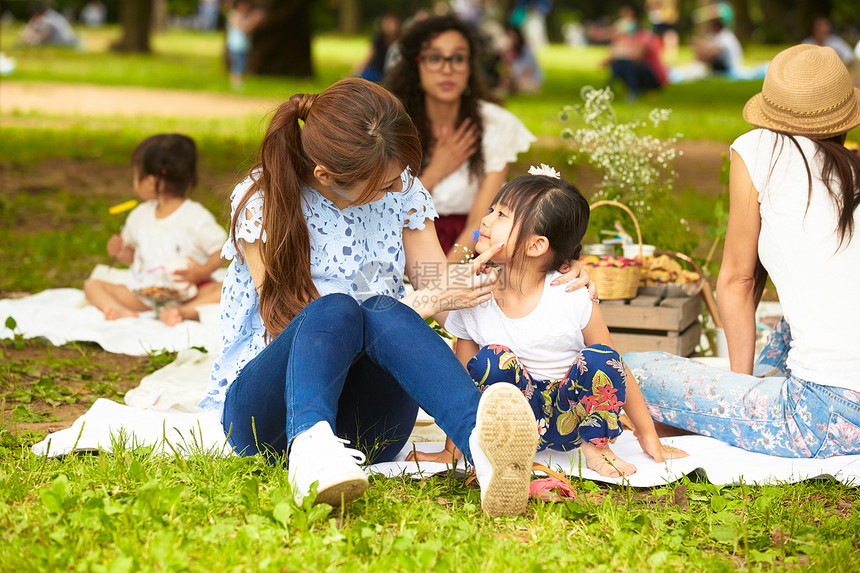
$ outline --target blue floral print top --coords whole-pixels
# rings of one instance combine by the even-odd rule
[[[345,293],[360,301],[379,294],[403,298],[405,258],[402,241],[402,228],[423,229],[427,219],[435,219],[437,214],[428,190],[406,170],[402,173],[403,191],[388,193],[375,202],[341,209],[310,187],[304,186],[302,208],[310,232],[311,252],[310,258],[312,279],[320,295]],[[222,410],[226,390],[247,362],[256,357],[266,345],[266,331],[259,310],[259,297],[244,257],[237,257],[232,232],[221,252],[223,259],[232,260],[223,282],[220,316],[222,348],[213,365],[208,390],[198,406],[207,410]],[[249,243],[258,240],[266,241],[266,231],[262,228],[263,194],[258,192],[247,202],[236,230],[237,238]],[[252,178],[248,177],[236,186],[231,196],[232,213],[252,184]]]

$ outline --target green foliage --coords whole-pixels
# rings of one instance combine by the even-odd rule
[[[655,245],[661,249],[692,253],[698,242],[672,192],[676,173],[672,164],[677,154],[675,146],[681,134],[674,134],[660,138],[644,131],[646,127],[658,128],[669,119],[671,110],[655,108],[648,113],[648,123],[640,120],[620,121],[613,106],[614,95],[609,87],[598,90],[587,86],[581,92],[583,103],[564,107],[560,115],[560,120],[566,122],[576,115],[580,120],[574,127],[562,130],[562,138],[571,140],[575,146],[568,163],[585,162],[599,172],[602,178],[597,191],[591,198],[592,202],[607,200],[623,203],[631,209],[641,229],[643,242]],[[627,233],[636,240],[633,224],[623,212],[603,208],[592,213],[591,230],[614,229],[614,220],[620,220]]]
[[[149,363],[146,367],[146,372],[150,373],[160,369],[174,361],[177,355],[177,352],[170,352],[163,350],[158,350],[149,354]]]
[[[59,420],[60,419],[49,412],[34,412],[28,404],[18,404],[12,411],[12,417],[15,422],[30,423]]]
[[[425,319],[426,323],[431,326],[436,333],[440,335],[443,339],[453,340],[453,337],[440,325],[431,317]]]
[[[0,565],[5,571],[66,569],[83,570],[408,570],[669,570],[729,571],[739,567],[757,571],[813,563],[820,570],[844,570],[858,537],[860,503],[856,489],[825,481],[767,486],[724,487],[688,480],[648,490],[600,485],[573,479],[576,499],[558,503],[531,502],[526,516],[494,519],[481,514],[479,491],[443,476],[417,481],[401,478],[371,478],[372,487],[362,498],[341,509],[294,502],[285,471],[258,458],[216,458],[201,454],[184,458],[154,454],[151,450],[117,442],[113,454],[67,456],[61,459],[40,459],[24,449],[0,449],[4,470],[0,476]]]

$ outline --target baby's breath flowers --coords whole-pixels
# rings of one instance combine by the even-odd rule
[[[656,200],[665,196],[672,188],[677,175],[671,163],[679,153],[674,146],[681,134],[664,139],[637,132],[647,124],[641,121],[619,123],[612,105],[614,97],[610,88],[596,89],[587,85],[580,93],[584,103],[564,107],[559,117],[563,121],[569,121],[572,115],[578,115],[586,126],[578,129],[565,128],[562,132],[562,138],[572,141],[575,147],[568,163],[585,160],[603,176],[594,200],[607,199],[621,201],[627,204],[639,215],[646,215]],[[672,110],[667,109],[653,109],[648,116],[649,121],[655,128],[667,120]]]

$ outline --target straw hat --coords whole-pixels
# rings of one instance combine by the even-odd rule
[[[762,92],[751,98],[744,107],[743,116],[746,121],[755,126],[816,139],[824,139],[844,133],[860,124],[860,90],[854,87],[850,73],[832,48],[805,44],[788,48],[775,56],[769,66],[763,84]]]

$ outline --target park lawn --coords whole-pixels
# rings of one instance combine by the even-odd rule
[[[827,479],[771,486],[714,486],[695,476],[661,487],[641,489],[607,485],[571,478],[576,499],[558,502],[531,501],[524,516],[489,518],[480,511],[480,492],[452,475],[420,480],[374,477],[369,492],[343,509],[294,503],[281,459],[215,457],[194,447],[189,435],[187,455],[157,455],[122,438],[115,440],[113,454],[76,454],[57,459],[37,458],[27,447],[36,439],[32,432],[15,430],[34,419],[50,424],[51,411],[45,401],[87,403],[122,379],[132,383],[136,369],[141,375],[163,364],[170,356],[139,357],[121,371],[105,367],[105,353],[91,344],[58,349],[18,339],[0,343],[0,388],[5,398],[31,401],[11,412],[0,435],[0,568],[3,572],[69,570],[82,571],[382,571],[448,570],[479,571],[731,571],[741,568],[753,571],[788,570],[851,571],[860,537],[860,502],[858,490]],[[16,358],[15,349],[28,351],[27,358]]]
[[[97,185],[103,192],[78,191],[73,182],[59,178],[34,183],[38,188],[21,193],[11,188],[0,201],[0,219],[12,224],[22,209],[37,209],[39,218],[63,219],[62,213],[80,213],[78,226],[30,227],[0,246],[0,256],[20,253],[9,272],[0,278],[0,291],[28,291],[81,283],[95,262],[106,262],[102,244],[122,222],[106,215],[106,206],[130,197],[127,179],[112,166],[125,166],[136,142],[154,132],[179,131],[192,135],[199,145],[203,183],[194,195],[226,221],[225,205],[230,186],[253,161],[266,118],[248,117],[171,118],[149,116],[131,117],[78,117],[59,114],[14,112],[4,116],[0,150],[11,171],[26,177],[28,173],[51,171],[64,159],[82,163],[84,171],[91,171],[96,163],[110,164],[111,182]],[[0,47],[17,60],[17,70],[6,82],[51,81],[181,88],[225,93],[230,89],[220,61],[221,35],[174,30],[154,36],[152,55],[115,54],[107,46],[119,33],[117,27],[82,31],[84,50],[15,48],[16,29],[8,26],[0,38]],[[605,82],[605,72],[597,69],[606,49],[588,48],[576,52],[564,46],[549,46],[541,55],[548,69],[547,87],[543,94],[509,97],[507,104],[539,138],[537,144],[512,167],[510,176],[524,173],[530,165],[544,162],[563,167],[571,153],[559,135],[565,126],[577,127],[574,122],[563,123],[557,118],[562,106],[578,102],[581,86]],[[297,91],[318,91],[348,72],[363,52],[367,40],[329,35],[316,39],[314,49],[319,75],[314,81],[277,78],[249,78],[245,95],[278,98]],[[645,125],[643,132],[653,131],[663,137],[708,125],[707,120],[683,121],[693,107],[686,99],[699,97],[690,88],[709,98],[705,85],[676,86],[682,92],[655,94],[631,106],[620,100],[616,107],[620,120],[643,119],[652,106],[663,105],[664,98],[675,98],[675,116],[657,130]],[[703,235],[711,226],[717,198],[679,189],[678,197],[687,197],[680,210],[691,212],[692,229]],[[745,129],[724,102],[716,100],[724,114],[713,120],[718,133],[699,133],[700,137],[729,140]],[[734,93],[738,107],[757,87],[749,82],[719,82]],[[673,245],[661,240],[662,245],[703,256],[706,250],[695,237],[689,236]],[[53,206],[40,202],[45,193],[52,193]],[[57,277],[56,267],[64,260],[65,277]],[[733,117],[736,127],[727,132],[728,117]],[[49,248],[60,243],[64,248]]]
[[[75,344],[57,348],[19,340],[0,342],[0,528],[0,571],[69,569],[83,571],[192,570],[425,570],[429,569],[555,571],[564,568],[631,571],[650,570],[728,571],[743,567],[753,570],[789,569],[848,570],[860,542],[858,490],[827,480],[768,486],[717,487],[696,479],[644,490],[573,480],[578,499],[562,503],[531,503],[524,517],[491,519],[481,514],[479,492],[448,476],[421,481],[375,478],[368,494],[343,510],[308,509],[291,502],[285,472],[258,459],[220,459],[199,451],[188,458],[155,456],[146,449],[126,444],[110,455],[77,455],[51,460],[34,457],[28,447],[54,424],[62,407],[86,408],[96,397],[116,398],[148,372],[172,360],[171,354],[121,360],[91,345]],[[85,117],[18,113],[2,117],[0,144],[0,222],[2,226],[0,292],[32,291],[61,286],[80,286],[95,263],[106,263],[105,241],[122,226],[123,216],[108,215],[107,206],[132,198],[128,157],[139,139],[156,131],[183,131],[193,135],[200,148],[201,182],[194,196],[225,222],[231,185],[251,165],[265,123],[256,118],[189,119]],[[52,81],[178,88],[222,92],[230,90],[220,60],[222,37],[174,30],[154,37],[155,56],[119,55],[105,52],[117,28],[85,33],[86,52],[14,49],[14,28],[3,28],[0,47],[19,62],[16,74],[2,81]],[[562,105],[574,103],[583,84],[600,85],[606,74],[594,68],[606,51],[590,48],[578,53],[554,45],[540,54],[550,76],[544,95],[509,97],[508,104],[542,140],[510,169],[512,176],[539,162],[558,164],[570,153],[560,142],[557,114]],[[749,128],[739,119],[739,108],[761,83],[711,81],[668,88],[635,104],[617,103],[621,121],[644,117],[652,106],[673,107],[674,116],[661,136],[680,131],[688,138],[727,141]],[[347,73],[364,52],[367,40],[324,35],[315,44],[319,75],[313,82],[251,77],[245,94],[277,98],[298,91],[318,91]],[[680,188],[675,196],[703,237],[718,199]],[[777,50],[762,48],[762,58]]]
[[[17,26],[6,26],[0,40],[0,49],[17,60],[17,68],[9,80],[76,82],[109,85],[124,85],[229,92],[230,88],[222,60],[223,38],[221,34],[176,30],[170,30],[153,36],[153,54],[112,54],[108,49],[110,42],[119,36],[119,28],[109,27],[98,30],[80,29],[83,48],[79,50],[16,47]],[[761,81],[728,82],[717,78],[683,85],[671,86],[659,93],[650,94],[634,104],[621,103],[617,112],[621,121],[645,117],[652,107],[668,107],[673,109],[675,116],[670,128],[683,134],[687,139],[709,139],[730,141],[748,129],[740,116],[743,103],[760,89]],[[539,57],[548,78],[542,94],[510,96],[505,103],[535,133],[542,136],[557,136],[560,131],[557,115],[562,106],[578,102],[580,89],[586,85],[603,87],[609,75],[599,64],[607,55],[607,47],[587,47],[576,50],[563,45],[551,45],[541,51]],[[243,93],[251,96],[283,97],[292,93],[320,91],[338,79],[349,74],[367,51],[367,39],[326,34],[314,39],[313,52],[317,76],[312,80],[259,77],[249,77]],[[779,51],[778,47],[754,46],[747,60],[761,64]],[[683,49],[680,56],[680,62],[690,61],[689,50]]]

